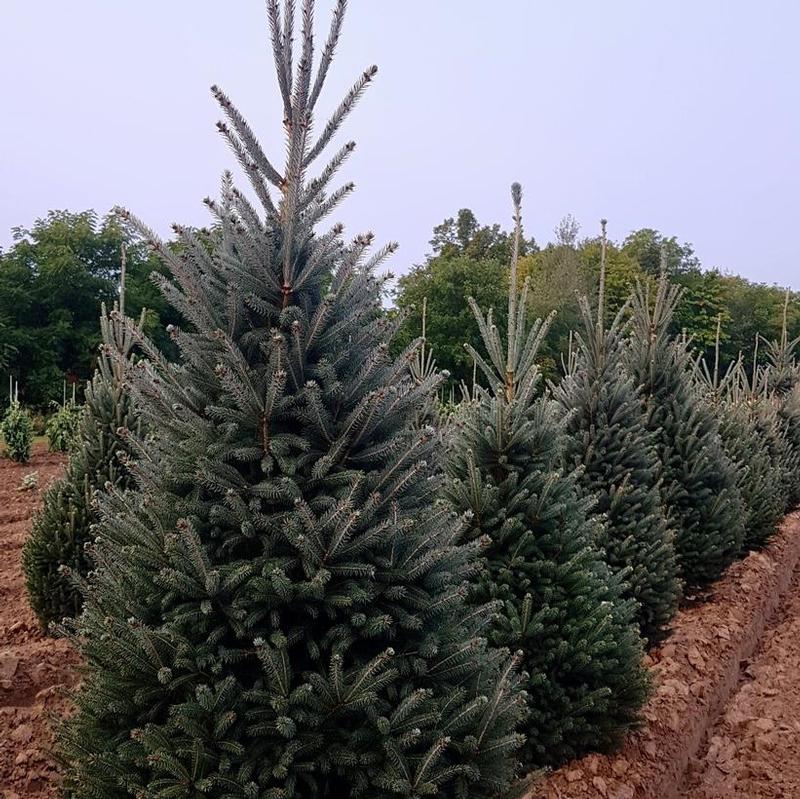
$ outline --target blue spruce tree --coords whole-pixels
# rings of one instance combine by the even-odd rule
[[[694,587],[716,580],[738,554],[744,537],[743,509],[734,466],[723,447],[717,420],[692,379],[693,361],[688,342],[671,334],[670,327],[681,290],[668,283],[663,265],[655,296],[651,296],[649,284],[637,287],[632,299],[632,330],[627,355],[628,368],[640,390],[648,428],[655,436],[658,455],[662,465],[663,489],[662,494],[670,525],[675,532],[675,545],[682,577],[687,585]]]
[[[471,303],[483,337],[486,355],[470,350],[488,384],[459,412],[450,452],[448,493],[453,507],[465,517],[465,540],[483,542],[486,567],[470,596],[478,607],[489,600],[503,603],[489,636],[495,644],[521,650],[530,702],[525,759],[531,766],[555,765],[588,751],[612,747],[636,720],[649,688],[642,662],[642,643],[634,626],[635,603],[624,597],[623,577],[610,571],[595,543],[599,525],[586,515],[591,502],[580,498],[575,476],[563,470],[566,435],[564,415],[558,403],[549,396],[536,396],[542,379],[535,358],[550,321],[538,320],[526,330],[527,281],[517,300],[517,260],[521,229],[521,188],[512,186],[516,229],[510,281],[507,344],[503,343],[490,311],[485,315]]]
[[[106,495],[83,614],[71,628],[87,666],[75,713],[60,736],[69,789],[75,797],[303,799],[496,796],[513,778],[525,699],[509,655],[485,641],[494,606],[465,604],[466,584],[477,572],[476,544],[459,544],[459,525],[439,497],[436,463],[441,450],[434,430],[414,424],[440,380],[435,374],[415,383],[408,371],[414,348],[392,361],[388,344],[397,323],[382,310],[383,283],[374,272],[394,246],[369,254],[370,234],[343,243],[340,225],[319,233],[315,228],[353,188],[351,184],[330,191],[331,180],[354,147],[345,144],[313,178],[308,174],[377,71],[367,68],[314,138],[313,113],[336,48],[346,3],[339,0],[317,70],[313,71],[313,0],[302,2],[298,53],[294,51],[295,2],[267,3],[286,137],[285,169],[275,168],[225,93],[213,90],[227,120],[218,125],[247,175],[258,203],[254,204],[224,176],[220,202],[207,201],[216,221],[210,249],[187,229],[177,228],[182,245],[177,255],[132,218],[170,267],[160,287],[187,324],[170,332],[180,355],[170,364],[143,338],[144,359],[125,376],[150,436],[132,440],[136,492]]]
[[[109,316],[103,306],[100,322],[102,341],[95,374],[88,384],[75,442],[64,475],[47,487],[41,509],[34,518],[31,534],[24,546],[22,560],[29,600],[43,628],[79,613],[83,603],[79,584],[91,567],[87,549],[94,537],[93,527],[99,519],[94,494],[111,486],[122,492],[130,485],[131,475],[125,464],[128,450],[122,431],[139,431],[140,424],[132,407],[131,399],[123,384],[125,362],[134,357],[134,336],[116,309]]]
[[[672,532],[667,526],[660,494],[661,466],[655,446],[655,435],[649,430],[636,385],[625,368],[627,304],[620,310],[608,328],[605,323],[604,304],[606,235],[604,219],[602,225],[600,278],[596,314],[585,295],[578,299],[583,327],[576,335],[577,352],[569,360],[567,374],[553,393],[567,414],[566,454],[568,466],[577,470],[579,486],[585,495],[596,500],[592,513],[601,525],[600,542],[610,568],[622,575],[628,586],[624,595],[635,600],[638,607],[636,618],[643,635],[651,642],[661,638],[677,607],[680,591]]]
[[[775,457],[783,465],[786,508],[793,508],[800,504],[800,366],[797,362],[796,353],[800,336],[790,340],[788,333],[788,313],[790,293],[787,289],[784,302],[781,335],[779,339],[766,342],[767,364],[764,375],[770,402],[775,413],[780,440],[771,439]]]
[[[698,387],[719,423],[719,432],[725,452],[735,467],[736,485],[740,493],[744,515],[743,551],[763,547],[774,533],[786,506],[786,468],[781,459],[773,455],[784,448],[778,415],[768,393],[764,372],[754,360],[752,374],[748,376],[741,357],[721,375],[719,366],[720,354],[721,317],[717,321],[717,332],[713,368],[703,358],[699,362],[699,367],[695,372]]]

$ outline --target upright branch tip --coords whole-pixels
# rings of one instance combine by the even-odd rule
[[[511,193],[514,212],[514,221],[515,225],[508,292],[508,337],[507,341],[505,387],[506,399],[510,402],[514,397],[515,365],[518,348],[517,335],[517,272],[521,237],[522,219],[521,207],[522,197],[522,188],[520,182],[513,182],[511,188]]]
[[[600,343],[604,334],[605,326],[605,311],[604,307],[605,299],[606,267],[607,245],[607,234],[606,229],[607,223],[607,219],[603,218],[600,220],[601,228],[601,252],[597,314],[596,327],[597,341]]]

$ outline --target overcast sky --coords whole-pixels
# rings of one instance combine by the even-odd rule
[[[693,243],[704,265],[800,289],[797,234],[800,188],[800,4],[795,0],[674,0],[658,3],[635,0],[350,0],[342,41],[321,109],[328,111],[363,67],[374,62],[381,68],[374,85],[346,125],[343,136],[359,143],[341,178],[355,180],[358,191],[338,212],[352,234],[369,229],[402,245],[391,266],[398,273],[424,258],[433,226],[462,207],[472,207],[480,221],[509,223],[508,186],[514,179],[524,183],[526,232],[545,242],[560,218],[573,212],[586,235],[595,234],[600,216],[608,217],[611,237],[621,239],[634,228],[649,226]],[[0,246],[9,244],[11,226],[28,225],[52,208],[105,210],[122,203],[164,234],[170,222],[206,223],[201,197],[215,193],[220,172],[234,161],[213,127],[219,114],[207,88],[216,81],[230,94],[278,161],[282,153],[280,116],[262,0],[0,0],[0,72],[4,93],[0,145]],[[317,0],[317,21],[327,25],[333,0]]]

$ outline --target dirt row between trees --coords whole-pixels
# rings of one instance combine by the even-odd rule
[[[701,755],[693,759],[682,793],[689,799],[778,799],[800,797],[800,568],[795,568],[794,577],[773,625],[769,628],[752,660],[743,662],[737,690],[708,736]]]
[[[75,683],[77,658],[66,641],[46,638],[41,634],[35,618],[28,605],[20,563],[21,548],[30,528],[31,511],[39,504],[44,488],[61,470],[65,458],[47,452],[39,445],[29,465],[20,465],[0,458],[0,798],[5,799],[42,799],[56,796],[57,772],[50,755],[50,715],[58,713],[64,706],[61,689]],[[38,489],[20,490],[22,477],[38,471]]]
[[[612,756],[590,755],[557,771],[528,792],[528,799],[770,799],[800,796],[800,511],[788,517],[775,541],[765,550],[734,565],[718,584],[679,613],[673,635],[650,655],[657,690],[645,709],[646,726],[629,737],[620,753]],[[48,482],[60,472],[64,459],[38,447],[30,464],[23,466],[0,459],[0,768],[0,799],[43,799],[57,796],[58,771],[50,755],[50,719],[65,710],[62,690],[76,684],[78,660],[66,642],[43,637],[28,606],[19,559],[32,514]],[[38,471],[38,489],[20,491],[23,476]]]

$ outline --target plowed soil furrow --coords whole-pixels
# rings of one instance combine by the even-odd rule
[[[20,562],[21,548],[29,532],[32,513],[40,502],[44,487],[62,470],[64,458],[37,448],[30,463],[25,465],[14,464],[6,459],[0,460],[0,798],[5,799],[43,799],[56,796],[57,772],[51,757],[50,716],[65,707],[60,690],[75,681],[77,658],[66,641],[44,637],[28,605]],[[38,471],[38,489],[20,491],[22,477]]]
[[[708,737],[706,751],[691,763],[685,787],[685,799],[800,799],[800,568],[798,568],[778,613],[762,638],[760,648],[749,662],[743,663],[740,684]]]

